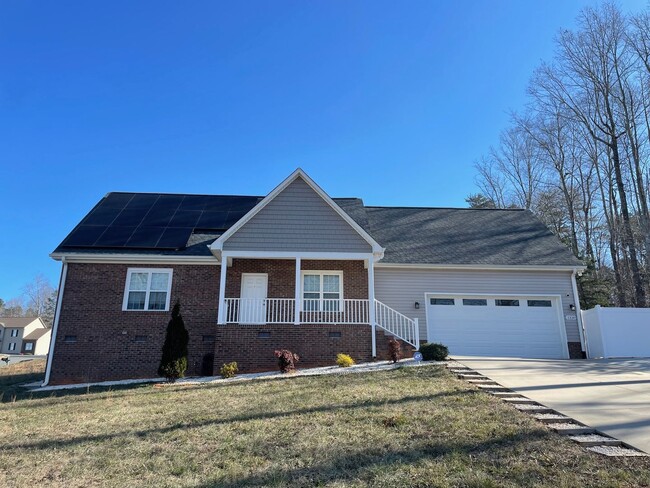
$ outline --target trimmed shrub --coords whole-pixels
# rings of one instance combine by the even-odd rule
[[[393,337],[388,341],[389,355],[390,359],[395,363],[401,359],[402,355],[401,350],[401,346],[400,342]]]
[[[338,353],[336,359],[336,363],[339,367],[346,368],[344,367],[349,367],[355,364],[355,362],[352,357],[346,354],[340,353]]]
[[[290,351],[285,349],[277,350],[273,353],[278,359],[279,370],[283,373],[290,373],[295,371],[295,365],[300,359],[298,355]]]
[[[238,371],[238,367],[237,362],[229,362],[231,363],[227,363],[223,364],[220,370],[220,375],[224,378],[231,378],[235,376]]]
[[[158,370],[158,374],[166,378],[168,382],[173,383],[179,378],[184,377],[187,367],[187,362],[189,335],[185,327],[183,319],[180,313],[180,303],[177,301],[172,310],[172,317],[167,327],[165,340],[163,345],[161,362]]]
[[[442,361],[446,359],[448,355],[448,349],[445,345],[438,343],[427,343],[420,346],[419,352],[421,352],[424,361]]]

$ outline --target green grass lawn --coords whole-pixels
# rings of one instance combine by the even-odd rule
[[[222,385],[145,387],[26,400],[0,404],[0,486],[155,486],[228,487],[259,486],[338,486],[507,487],[530,486],[569,487],[650,486],[650,461],[646,458],[613,459],[590,453],[505,404],[452,377],[443,367],[431,366],[373,373],[261,381]]]

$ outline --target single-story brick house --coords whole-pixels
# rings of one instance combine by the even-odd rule
[[[394,335],[415,348],[422,340],[446,343],[452,353],[543,358],[579,358],[584,350],[575,277],[584,267],[530,211],[365,206],[359,198],[332,198],[299,168],[266,196],[249,196],[119,193],[108,193],[51,254],[63,263],[52,343],[44,382],[54,384],[155,376],[171,305],[179,300],[190,337],[188,374],[213,374],[224,362],[237,361],[242,372],[275,369],[274,349],[287,348],[301,355],[301,366],[330,365],[338,352],[348,353],[360,362],[387,355],[387,338]]]

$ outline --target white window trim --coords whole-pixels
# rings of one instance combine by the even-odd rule
[[[12,352],[16,350],[16,344],[15,342],[11,342],[10,344],[9,342],[9,348],[8,350]]]
[[[122,311],[131,312],[165,312],[170,310],[171,289],[173,276],[173,268],[128,268],[127,273],[124,290],[124,294],[122,307]],[[151,273],[168,273],[169,277],[166,293],[166,302],[164,310],[148,310],[151,281]],[[147,288],[145,298],[145,304],[144,309],[128,309],[129,284],[133,273],[148,273]]]
[[[17,329],[13,329],[11,331],[11,335],[9,336],[16,338],[14,337],[18,337],[19,333],[19,330]]]
[[[301,303],[305,300],[304,296],[305,292],[304,287],[304,275],[320,275],[320,288],[319,311],[322,312],[324,298],[323,297],[324,292],[323,289],[323,275],[338,275],[340,278],[340,286],[339,311],[344,311],[344,286],[343,271],[335,270],[301,270],[300,286],[301,292]],[[301,304],[301,310],[303,308]]]
[[[33,351],[34,347],[33,348],[34,344],[31,342],[26,342],[25,344],[25,348],[24,348],[26,352],[30,352]]]

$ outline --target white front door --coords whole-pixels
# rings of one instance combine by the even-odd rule
[[[268,274],[254,273],[243,273],[242,275],[239,314],[239,323],[254,324],[259,324],[266,323],[266,305],[268,278]]]

